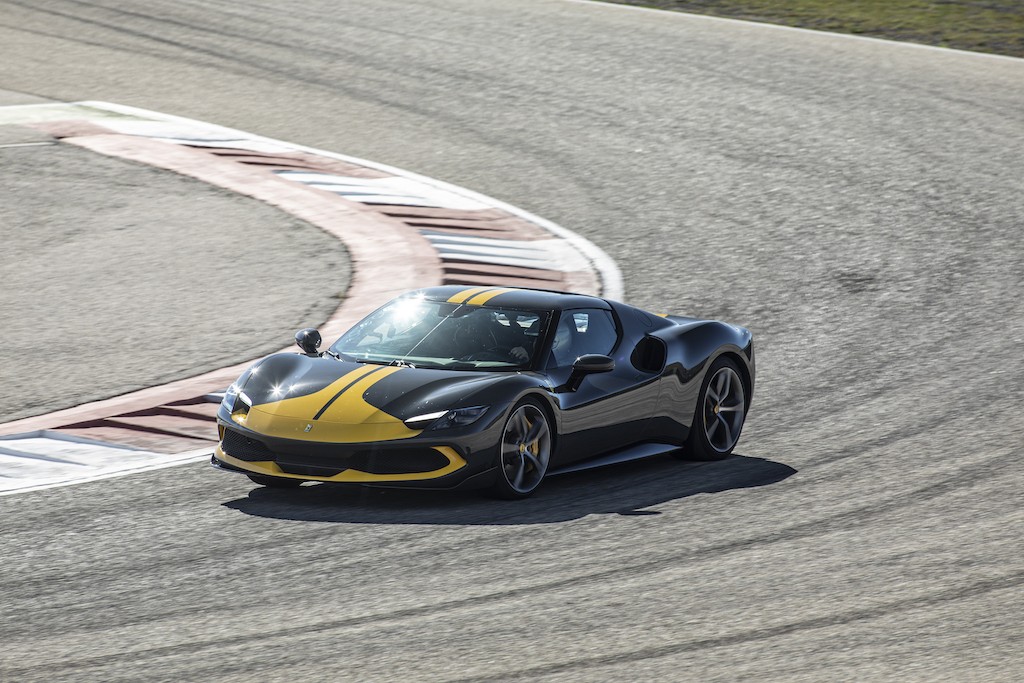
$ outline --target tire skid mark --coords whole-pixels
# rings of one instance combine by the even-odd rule
[[[349,79],[339,81],[307,73],[294,73],[294,62],[270,61],[265,56],[241,55],[205,45],[169,40],[158,24],[167,23],[198,32],[205,32],[221,40],[225,37],[243,42],[250,40],[249,36],[181,21],[106,7],[99,9],[155,22],[158,26],[149,30],[129,29],[122,24],[39,7],[17,0],[9,0],[9,3],[30,11],[46,14],[89,26],[108,30],[114,34],[139,40],[141,44],[130,49],[112,45],[108,42],[90,42],[74,36],[55,34],[13,26],[11,28],[58,39],[136,54],[146,54],[161,58],[169,55],[159,47],[176,48],[182,52],[174,54],[174,60],[206,68],[213,66],[228,73],[260,78],[277,78],[292,83],[300,83],[332,93],[343,92],[355,99],[366,102],[388,101],[390,105],[426,118],[434,114],[423,108],[406,103],[389,101],[383,96],[388,92],[390,83],[386,77],[372,78],[365,75],[360,76],[361,83],[357,86]],[[305,36],[297,36],[296,40],[288,43],[263,39],[260,44],[291,52],[295,51],[333,63],[341,53],[352,63],[373,66],[362,53],[356,50],[347,50],[335,40],[330,50],[306,46]],[[75,0],[64,1],[93,9],[97,6]],[[199,55],[210,58],[205,61]]]
[[[451,683],[485,683],[514,680],[532,680],[540,676],[566,672],[592,669],[605,666],[656,659],[691,652],[777,638],[804,631],[820,629],[874,619],[974,597],[1001,590],[1015,588],[1024,584],[1024,570],[968,585],[913,598],[888,602],[871,608],[852,610],[760,629],[756,629],[718,637],[689,641],[613,654],[509,671],[477,677],[454,679]]]
[[[912,598],[887,602],[871,608],[847,611],[760,629],[755,629],[715,638],[696,640],[578,660],[463,679],[457,679],[457,683],[478,683],[522,679],[580,669],[588,669],[615,664],[654,659],[694,651],[780,637],[803,631],[832,627],[956,601],[1024,585],[1024,570],[1009,574]],[[50,672],[80,670],[125,661],[189,654],[215,647],[229,646],[239,643],[238,636],[204,640],[199,643],[184,643],[74,660],[61,663],[49,662],[43,664],[9,669],[10,673],[27,673],[42,670]],[[442,610],[432,605],[403,609],[384,615],[366,615],[305,626],[289,627],[259,634],[262,641],[308,635],[376,623],[428,616],[450,609],[470,608],[491,602],[490,596],[447,602]],[[533,587],[527,587],[502,593],[505,600],[535,595]],[[574,580],[556,582],[565,586],[574,585]]]
[[[963,417],[964,410],[957,404],[946,403],[947,409],[940,412],[932,412],[928,416],[916,415],[914,424],[898,426],[885,433],[852,443],[848,438],[843,440],[846,445],[836,450],[821,452],[803,468],[807,470],[840,462],[878,449],[889,449],[893,446],[955,423]],[[822,416],[834,413],[848,412],[849,407],[834,411],[826,409],[821,412]],[[1002,411],[1004,413],[1013,411]]]
[[[958,471],[945,479],[900,495],[886,503],[874,503],[762,535],[699,548],[692,548],[637,564],[600,571],[550,583],[532,584],[527,588],[489,594],[470,599],[479,602],[493,602],[516,596],[528,591],[537,593],[558,590],[569,585],[590,582],[600,582],[622,575],[636,576],[641,573],[653,573],[670,567],[701,562],[711,558],[766,545],[813,537],[837,528],[852,529],[870,520],[919,502],[925,502],[984,483],[1005,473],[1008,467],[1003,456],[995,456],[981,464],[990,466],[982,470],[978,465],[965,468],[973,472],[974,476],[965,477]],[[206,556],[197,554],[177,555],[164,566],[192,566]],[[321,530],[314,528],[305,533],[297,532],[292,535],[294,543],[301,545],[321,538]],[[399,554],[404,558],[427,557],[443,554],[444,546],[435,546],[428,550]],[[279,541],[256,542],[247,544],[246,550],[269,549],[280,545]],[[632,485],[639,486],[664,479],[664,474],[654,472]],[[575,507],[591,508],[576,501],[548,506],[545,510]],[[4,583],[2,587],[11,588],[34,584],[39,577],[35,576],[25,581]],[[433,606],[439,611],[461,607],[462,600]],[[491,547],[498,549],[505,547],[504,541],[496,538],[491,544],[481,541],[480,549]],[[504,517],[491,517],[498,522],[504,519],[524,521],[522,513],[513,512]],[[120,568],[121,572],[143,571],[148,565],[139,564]],[[38,596],[57,595],[63,590],[59,585]],[[324,513],[317,521],[329,521],[330,510],[319,510]],[[344,566],[358,567],[361,559]],[[298,509],[309,510],[309,505],[298,505]],[[372,508],[359,508],[364,512],[372,512]],[[379,615],[380,619],[389,619],[391,615]],[[388,523],[370,519],[368,523]]]
[[[124,26],[96,19],[88,18],[57,10],[38,7],[31,3],[20,2],[16,0],[9,0],[9,3],[31,11],[50,15],[89,26],[110,30],[114,33],[151,42],[157,44],[181,49],[187,52],[203,54],[240,65],[248,66],[258,72],[264,70],[226,53],[150,34],[143,31],[129,29]],[[56,35],[54,37],[84,42],[62,36]],[[106,43],[91,43],[99,45],[106,47]],[[203,65],[200,60],[192,63]],[[73,3],[75,0],[66,0]],[[86,3],[74,3],[84,5]]]
[[[623,576],[635,577],[767,545],[812,537],[836,528],[853,529],[869,520],[917,502],[927,501],[980,484],[1007,471],[1005,466],[990,467],[978,476],[966,478],[953,476],[903,495],[887,504],[869,505],[764,535],[664,556],[645,562],[502,591],[388,612],[333,620],[310,625],[283,628],[261,634],[260,638],[284,638],[325,632],[359,626],[430,616],[523,598],[528,598],[572,587],[601,583]],[[1015,587],[1024,581],[1024,570],[1001,578],[981,582],[960,590],[953,590],[886,604],[870,610],[855,611],[712,640],[713,646],[701,641],[640,651],[635,656],[638,660],[675,654],[698,648],[725,645],[773,637],[811,628],[819,628],[881,616],[916,606],[922,607],[1003,588]],[[136,658],[143,655],[156,657],[188,653],[212,647],[227,646],[237,642],[237,636],[194,642],[107,655],[67,663],[63,668],[71,670]],[[495,678],[465,679],[488,681],[558,672],[562,670],[530,670],[511,672]],[[591,660],[579,660],[589,667],[634,660],[615,657],[607,661],[603,658],[591,665]],[[203,557],[196,555],[192,557],[176,557],[173,565],[192,566]],[[435,547],[427,551],[414,552],[407,556],[434,556],[441,550]],[[989,459],[985,464],[992,465],[1004,462],[1002,456]],[[165,615],[158,615],[139,622],[148,623]],[[308,538],[319,537],[319,532],[310,532]],[[496,539],[495,546],[504,547],[504,543]],[[650,654],[665,649],[664,654]],[[39,667],[28,667],[24,671],[34,670]],[[132,570],[121,568],[122,573]],[[134,622],[118,622],[122,625]]]
[[[165,25],[181,28],[198,33],[204,33],[219,41],[226,38],[247,41],[252,39],[251,34],[211,27],[210,25],[184,21],[179,19],[95,4],[78,0],[63,0],[65,3],[112,14],[152,22],[157,25],[147,30],[125,28],[124,23],[109,23],[98,18],[85,18],[78,15],[61,13],[55,10],[45,10],[23,2],[12,0],[12,3],[29,10],[40,11],[109,29],[114,32],[159,43],[164,43],[201,52],[227,60],[254,66],[227,51],[222,52],[186,43],[171,41],[165,38],[166,32],[162,30]],[[332,52],[302,44],[273,40],[265,35],[260,38],[260,45],[295,51],[331,58],[335,56]],[[351,58],[363,57],[356,52],[335,47]],[[238,21],[239,15],[223,13],[233,21]],[[365,63],[365,58],[357,60]]]
[[[817,410],[816,414],[823,418],[847,413],[867,402],[898,394],[901,389],[886,385],[872,388],[860,384],[860,391],[850,395],[834,396]],[[951,393],[942,404],[947,409],[938,416],[931,414],[928,424],[933,425],[962,416],[973,399],[981,392],[968,382],[957,388],[959,393]],[[997,360],[993,361],[988,350],[980,349],[968,354],[961,362],[981,369],[988,362],[1017,386],[1024,384],[1024,365]],[[932,338],[927,345],[913,344],[915,355],[928,355],[939,358],[948,358],[951,352],[957,349],[962,340],[961,331],[951,331]],[[823,391],[833,394],[832,388],[811,382],[802,382],[790,391],[777,393],[773,402],[778,405],[798,405],[813,401]],[[890,357],[876,366],[861,365],[857,371],[864,376],[883,375],[887,365],[897,361]],[[936,370],[924,368],[905,379],[931,379]]]

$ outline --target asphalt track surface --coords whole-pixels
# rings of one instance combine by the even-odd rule
[[[737,457],[696,466],[658,460],[553,480],[526,503],[496,503],[469,496],[358,492],[317,487],[287,493],[251,488],[245,480],[195,465],[0,499],[0,679],[18,681],[127,680],[819,680],[1016,681],[1024,677],[1022,514],[1024,258],[1019,219],[1024,213],[1024,62],[698,18],[567,2],[81,2],[0,2],[0,88],[44,99],[110,101],[178,114],[387,163],[488,193],[580,232],[618,260],[631,302],[658,310],[723,317],[755,330],[760,383]],[[194,301],[194,316],[216,314],[214,297]],[[196,348],[196,369],[212,357]]]
[[[347,285],[349,270],[346,250],[335,238],[267,204],[191,179],[64,144],[0,147],[0,180],[5,198],[0,207],[4,252],[0,315],[5,330],[0,335],[0,375],[6,379],[0,401],[0,421],[4,422],[101,399],[230,365],[241,357],[255,358],[285,347],[295,329],[324,320],[337,305]],[[26,140],[27,127],[0,127],[12,141]],[[284,253],[301,262],[280,269],[268,255]],[[242,325],[225,313],[249,301]],[[111,352],[121,351],[115,368],[111,366]]]

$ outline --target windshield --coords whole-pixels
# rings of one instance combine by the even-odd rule
[[[345,334],[331,347],[331,351],[347,360],[388,364],[408,364],[418,367],[438,367],[448,369],[513,369],[530,367],[547,326],[550,313],[430,301],[410,296],[395,300],[374,312]]]

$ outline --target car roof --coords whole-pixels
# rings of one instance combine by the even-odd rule
[[[533,310],[560,310],[580,308],[592,308],[611,309],[610,305],[604,300],[593,296],[550,290],[494,286],[482,286],[450,285],[425,288],[409,294],[430,300],[473,305],[482,305]]]

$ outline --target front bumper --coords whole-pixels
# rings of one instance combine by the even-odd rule
[[[244,473],[310,481],[408,488],[464,488],[472,482],[484,487],[494,479],[498,440],[486,430],[442,442],[418,438],[387,442],[325,444],[264,436],[240,426],[219,421],[221,439],[210,462],[220,468]]]
[[[365,488],[382,488],[428,490],[469,490],[490,487],[499,473],[496,466],[473,474],[468,474],[463,470],[434,479],[422,480],[400,480],[347,482],[324,480],[329,483]],[[217,469],[245,474],[265,474],[254,470],[238,467],[222,459],[216,453],[211,456],[211,465]],[[283,474],[273,474],[269,476],[298,479],[302,481],[322,481],[312,477]]]

